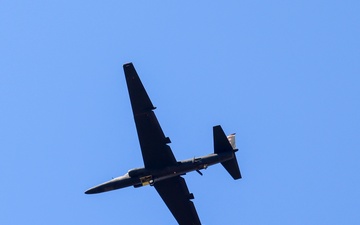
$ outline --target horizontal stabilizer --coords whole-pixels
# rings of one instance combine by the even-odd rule
[[[230,143],[221,126],[219,125],[213,127],[213,131],[214,149],[214,153],[231,152],[233,152],[233,149]]]
[[[221,163],[231,176],[236,180],[236,179],[240,179],[242,178],[238,164],[235,153],[234,152],[234,157],[232,159]]]

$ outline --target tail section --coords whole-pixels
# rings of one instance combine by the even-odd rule
[[[213,127],[214,150],[214,153],[218,153],[231,152],[233,153],[233,158],[227,161],[221,163],[224,167],[234,179],[240,179],[241,177],[240,169],[239,168],[235,154],[236,149],[235,148],[235,138],[234,134],[227,137],[224,132],[220,125]]]
[[[235,133],[228,135],[227,138],[231,145],[234,150],[237,151],[235,137]]]

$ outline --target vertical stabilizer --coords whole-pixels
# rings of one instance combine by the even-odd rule
[[[213,127],[214,150],[214,153],[220,154],[226,152],[232,152],[233,156],[234,157],[229,160],[221,163],[224,167],[234,179],[240,179],[241,177],[240,169],[239,168],[233,147],[229,141],[223,130],[220,125]]]

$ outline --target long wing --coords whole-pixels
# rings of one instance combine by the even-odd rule
[[[189,193],[189,191],[184,178],[179,176],[157,182],[155,182],[154,186],[161,197],[179,224],[180,225],[201,225],[200,221],[193,202],[190,200],[193,199],[193,195]]]
[[[129,93],[131,103],[139,140],[143,158],[144,164],[146,168],[155,169],[162,168],[176,164],[176,160],[170,148],[167,144],[170,143],[170,139],[165,136],[153,111],[155,109],[134,67],[132,63],[128,63],[123,66],[124,70]]]

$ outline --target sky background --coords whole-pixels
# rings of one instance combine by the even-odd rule
[[[86,189],[126,173],[129,169],[143,166],[139,145],[122,67],[125,62],[133,62],[153,103],[157,107],[156,114],[165,134],[172,139],[171,147],[178,160],[213,153],[212,126],[221,124],[226,134],[237,132],[238,160],[244,179],[234,181],[221,165],[209,166],[202,177],[195,172],[185,176],[189,190],[195,194],[194,202],[203,225],[233,224],[248,225],[360,224],[360,12],[360,1],[225,1],[219,2],[199,1],[51,1],[18,1],[0,0],[0,225],[23,224],[84,224],[88,225],[109,224],[176,224],[175,220],[153,187],[128,188],[97,195],[84,195]]]

